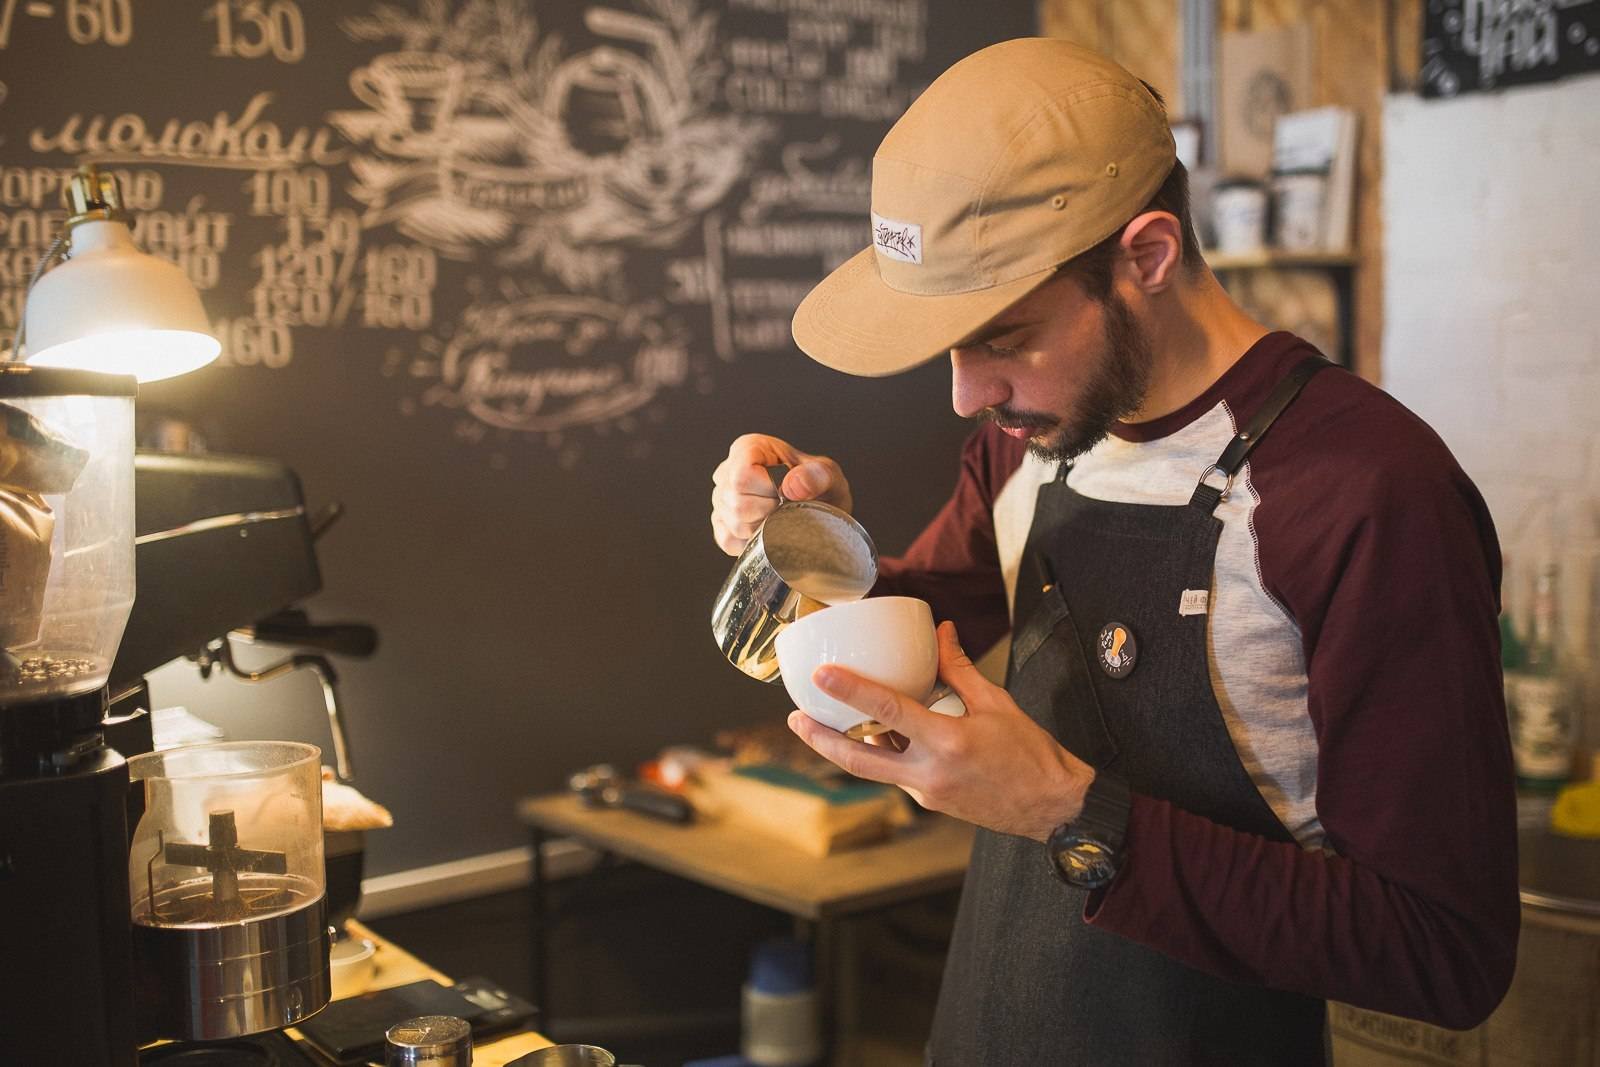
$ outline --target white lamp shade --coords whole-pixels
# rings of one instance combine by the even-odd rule
[[[214,360],[220,352],[196,290],[182,270],[174,264],[137,250],[125,223],[99,220],[79,223],[71,229],[71,257],[43,275],[27,295],[25,313],[26,363],[133,375],[142,383],[191,371]]]

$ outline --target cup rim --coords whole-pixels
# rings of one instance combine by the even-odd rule
[[[136,755],[127,760],[130,781],[147,781],[160,780],[189,782],[202,780],[225,781],[238,779],[291,777],[307,765],[320,766],[321,747],[303,742],[272,740],[238,740],[180,746]],[[246,754],[261,756],[260,766],[239,766],[225,770],[203,770],[193,765],[196,760],[211,754]]]
[[[864,605],[880,605],[893,604],[902,605],[906,602],[918,604],[927,610],[931,620],[932,614],[931,604],[921,598],[901,595],[866,596],[860,599],[827,606],[790,622],[777,635],[776,642],[782,642],[786,636],[800,627],[809,627],[809,620],[821,617],[832,611],[844,610],[858,613],[869,609]]]

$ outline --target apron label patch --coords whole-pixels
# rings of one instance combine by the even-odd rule
[[[1131,631],[1126,625],[1114,622],[1106,625],[1100,632],[1097,642],[1098,659],[1102,668],[1108,676],[1118,680],[1126,677],[1134,668],[1138,656],[1137,644]]]
[[[1182,591],[1178,612],[1181,617],[1206,614],[1208,610],[1209,598],[1209,590],[1199,589],[1191,589]]]

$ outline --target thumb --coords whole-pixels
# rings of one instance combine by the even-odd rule
[[[813,460],[807,460],[792,467],[784,479],[782,485],[783,495],[789,499],[808,500],[824,496],[832,486],[832,474],[823,463]]]

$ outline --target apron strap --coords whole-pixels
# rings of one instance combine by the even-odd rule
[[[1249,455],[1284,411],[1294,400],[1314,375],[1335,364],[1320,356],[1312,356],[1301,361],[1285,375],[1247,426],[1233,437],[1217,461],[1203,472],[1189,504],[1211,513],[1229,493],[1235,477]],[[1221,474],[1227,479],[1221,488],[1208,484],[1206,480],[1214,474]]]

